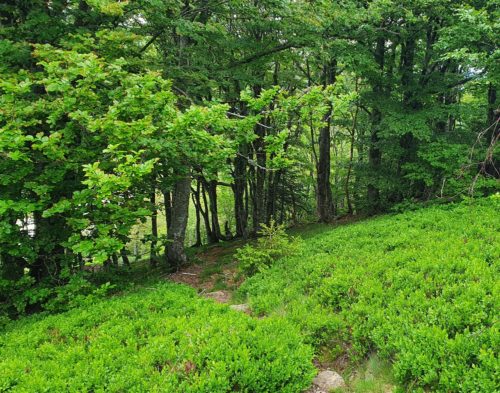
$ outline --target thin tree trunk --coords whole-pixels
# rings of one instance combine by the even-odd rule
[[[265,213],[266,201],[265,189],[266,179],[266,159],[265,142],[266,130],[264,126],[258,123],[255,127],[255,133],[257,137],[252,144],[254,149],[256,162],[258,166],[254,168],[255,176],[255,181],[253,185],[253,233],[256,234],[261,228],[261,224],[265,223],[266,219]],[[255,97],[259,96],[262,90],[261,86],[254,86],[254,93]]]
[[[123,265],[127,267],[130,267],[130,262],[125,247],[120,250],[120,257],[121,255]]]
[[[197,179],[200,183],[201,187],[201,195],[203,199],[204,210],[202,210],[202,215],[204,219],[205,226],[207,238],[209,244],[213,244],[218,242],[218,239],[212,229],[210,217],[210,209],[208,200],[207,195],[207,191],[205,185],[201,179]]]
[[[153,187],[150,197],[151,204],[152,208],[151,221],[151,235],[152,237],[150,247],[150,265],[153,267],[157,266],[158,262],[158,256],[156,251],[158,235],[157,211],[156,202],[156,189]]]
[[[353,214],[353,208],[350,195],[350,186],[349,186],[352,169],[354,152],[355,136],[357,125],[357,120],[359,109],[357,105],[354,112],[350,138],[350,143],[349,160],[346,178],[345,187],[346,201],[348,209],[348,214]],[[358,82],[356,79],[356,92],[358,89]]]
[[[239,148],[240,154],[235,157],[234,162],[233,182],[234,206],[236,229],[236,237],[248,238],[248,230],[247,226],[248,212],[245,206],[245,190],[247,181],[246,172],[246,159],[240,155],[246,155],[246,150],[243,146]]]
[[[193,243],[193,247],[198,247],[202,245],[201,235],[200,224],[200,210],[201,208],[199,202],[199,195],[200,189],[199,182],[197,182],[197,190],[192,190],[191,196],[192,198],[193,203],[195,207],[196,224],[195,229],[196,237],[196,241],[194,245]]]
[[[224,240],[224,237],[221,232],[219,220],[218,216],[217,197],[217,181],[215,180],[205,181],[207,180],[203,179],[205,185],[208,192],[209,200],[209,207],[210,207],[212,230],[213,236],[216,242],[220,240]]]
[[[163,194],[165,209],[165,216],[167,232],[172,220],[172,201],[171,192],[169,191],[164,191]]]

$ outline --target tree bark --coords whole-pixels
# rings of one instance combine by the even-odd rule
[[[246,239],[248,236],[248,212],[245,206],[245,190],[247,181],[246,172],[246,159],[238,154],[234,160],[233,184],[234,204],[234,209],[236,228],[236,236]],[[240,147],[240,154],[246,154],[246,149]]]
[[[379,145],[379,131],[382,118],[382,114],[377,104],[375,102],[371,114],[371,128],[370,143],[368,151],[369,175],[367,190],[367,200],[369,213],[373,214],[379,212],[381,208],[378,180],[380,176],[380,171],[382,154]],[[384,68],[385,46],[385,40],[382,36],[377,39],[374,56],[380,70],[379,81],[374,82],[373,91],[376,99],[383,94],[383,87],[380,82]]]
[[[345,186],[346,201],[348,210],[348,214],[352,215],[354,210],[352,205],[350,193],[350,179],[352,170],[354,153],[354,149],[355,139],[357,124],[357,120],[359,109],[357,105],[353,117],[353,121],[350,136],[350,146],[348,167],[347,172]],[[357,90],[358,82],[356,79],[356,92]]]
[[[150,247],[150,266],[153,267],[157,266],[158,262],[158,256],[156,251],[158,235],[157,213],[156,202],[156,190],[153,185],[153,189],[150,196],[151,206],[152,204],[151,225],[151,235],[152,237]]]
[[[130,263],[127,252],[125,248],[125,247],[120,250],[120,257],[121,255],[123,265],[127,267],[130,267]]]
[[[331,127],[331,118],[333,111],[333,107],[330,102],[329,109],[325,115],[326,125],[321,128],[318,141],[317,185],[317,212],[319,221],[326,223],[333,220],[335,213],[330,181],[331,169],[331,137],[330,133]],[[332,60],[324,69],[324,86],[334,83],[336,78],[336,61]]]
[[[184,247],[185,236],[188,218],[191,178],[189,174],[177,181],[174,187],[172,198],[172,212],[171,223],[167,235],[166,260],[171,269],[177,269],[183,264],[187,262],[187,258]]]
[[[172,220],[172,201],[171,192],[169,191],[164,191],[163,194],[165,210],[165,216],[167,232],[169,227]]]
[[[200,211],[201,209],[199,197],[200,189],[200,184],[201,183],[197,182],[197,189],[195,190],[193,189],[191,194],[193,203],[195,207],[196,223],[195,231],[196,235],[196,241],[193,247],[198,247],[202,245],[200,225],[201,218],[200,217]]]
[[[202,209],[202,215],[204,219],[205,226],[207,238],[209,244],[213,244],[218,242],[217,238],[212,230],[210,216],[209,210],[210,212],[209,204],[207,196],[206,188],[203,183],[201,179],[197,179],[200,183],[201,187],[201,194],[203,201],[204,209]],[[201,208],[201,203],[200,206]]]
[[[207,236],[207,242],[210,244],[214,243],[213,236],[210,224],[209,214],[207,206],[207,200],[206,195],[202,186],[201,180],[198,177],[197,182],[196,189],[192,189],[193,199],[195,206],[203,218],[206,236]],[[203,203],[204,207],[202,206],[201,197],[203,195]]]
[[[257,137],[253,143],[253,145],[256,157],[256,161],[258,166],[254,168],[255,178],[253,193],[253,233],[255,234],[261,230],[261,224],[265,223],[266,219],[265,213],[266,201],[265,187],[266,179],[266,162],[265,141],[266,131],[264,125],[257,124],[255,127],[255,133]],[[254,91],[256,97],[260,94],[261,88],[257,86]]]
[[[218,214],[217,199],[217,180],[213,180],[207,181],[204,178],[204,183],[206,187],[208,193],[209,199],[209,205],[211,216],[211,227],[213,235],[214,242],[218,242],[220,240],[224,240],[224,237],[221,232]]]

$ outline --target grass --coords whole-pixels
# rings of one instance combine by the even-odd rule
[[[334,359],[348,357],[350,362],[361,362],[371,353],[377,353],[380,359],[390,362],[395,380],[403,388],[410,391],[465,392],[495,392],[499,384],[499,369],[498,350],[500,343],[498,316],[500,296],[499,272],[500,268],[499,213],[500,197],[494,196],[480,201],[424,209],[397,215],[382,216],[369,220],[335,228],[315,226],[305,237],[303,248],[298,255],[281,259],[269,269],[250,278],[241,286],[237,295],[241,301],[248,301],[256,314],[264,316],[278,316],[299,326],[320,355]],[[360,381],[357,390],[362,391],[364,382]]]

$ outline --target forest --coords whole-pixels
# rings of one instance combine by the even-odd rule
[[[500,2],[496,0],[317,0],[3,0],[0,4],[0,392],[348,392],[497,392],[500,387],[500,235]],[[328,385],[322,377],[333,374],[338,384]]]

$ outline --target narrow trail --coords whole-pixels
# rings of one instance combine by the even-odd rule
[[[223,243],[209,247],[197,252],[193,255],[191,264],[182,268],[178,271],[167,276],[170,281],[191,286],[197,290],[199,295],[213,300],[219,303],[226,304],[234,310],[245,313],[256,318],[265,318],[265,316],[254,316],[248,304],[232,304],[233,294],[242,283],[244,279],[239,273],[237,263],[233,256],[236,249],[243,245],[241,241]],[[324,357],[319,354],[312,360],[318,372],[310,388],[302,393],[327,393],[333,390],[348,393],[355,392],[351,386],[355,380],[370,380],[374,378],[373,373],[367,365],[369,361],[365,364],[357,367],[353,371],[346,349],[342,355],[334,360],[320,361]],[[361,220],[355,216],[336,221],[332,228]],[[376,391],[382,393],[393,393],[395,386],[386,384]],[[348,380],[344,380],[341,374],[345,374],[348,369],[351,369]],[[301,233],[308,237],[308,230],[303,227]],[[312,232],[314,232],[314,226],[311,226]],[[319,351],[328,349],[324,348]]]
[[[167,276],[168,279],[175,282],[185,284],[197,289],[200,295],[210,298],[220,303],[230,303],[232,297],[232,293],[237,289],[243,280],[238,274],[237,265],[232,256],[236,248],[241,245],[239,241],[229,244],[214,245],[208,248],[195,254],[193,259],[196,262],[182,268],[178,271]]]

